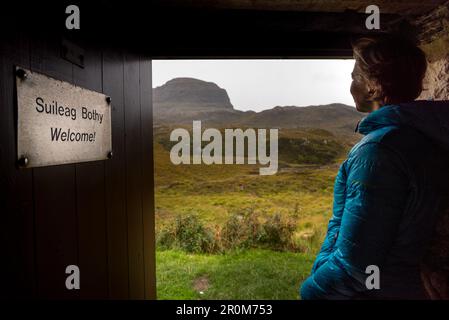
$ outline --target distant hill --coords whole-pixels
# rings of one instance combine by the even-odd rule
[[[319,128],[331,131],[344,131],[353,132],[356,125],[363,115],[357,112],[355,108],[342,104],[331,104],[327,105],[311,106],[305,107],[289,106],[281,107],[279,106],[250,115],[241,120],[242,124],[258,127],[263,127],[267,126],[283,128]]]
[[[205,125],[223,127],[227,126],[233,127],[286,128],[290,129],[299,128],[315,128],[324,129],[334,133],[352,134],[357,123],[363,116],[352,107],[342,104],[334,104],[304,107],[290,106],[277,106],[271,109],[259,112],[235,110],[225,89],[220,88],[214,83],[191,78],[176,78],[153,90],[154,118],[154,125],[191,125],[193,120],[201,120]]]
[[[334,163],[337,159],[345,154],[348,148],[348,141],[334,135],[328,131],[321,129],[283,129],[279,131],[278,145],[279,157],[279,166],[283,167],[300,164],[316,164],[321,165]],[[171,128],[165,127],[158,127],[154,132],[154,138],[155,144],[161,147],[160,151],[169,152],[176,142],[170,141],[170,136]],[[224,128],[218,128],[224,138]],[[203,142],[201,147],[203,147],[209,142]],[[222,145],[224,146],[226,142],[223,138]],[[188,127],[185,128],[190,131]],[[193,148],[191,143],[191,149]]]
[[[187,108],[196,107],[221,108],[229,110],[233,108],[226,90],[219,87],[214,82],[208,82],[192,78],[174,78],[163,85],[154,89],[153,90],[153,100],[156,106],[161,107],[173,107],[185,109]]]

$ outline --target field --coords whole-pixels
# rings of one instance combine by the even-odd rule
[[[252,249],[219,255],[191,254],[174,250],[158,251],[157,256],[157,289],[158,299],[298,299],[298,285],[307,277],[313,262],[311,255],[299,253],[279,252],[257,249]]]
[[[327,223],[331,215],[333,183],[339,164],[349,148],[349,143],[323,130],[317,131],[290,130],[281,132],[279,144],[280,167],[277,174],[270,176],[259,176],[258,165],[173,165],[169,158],[170,143],[163,139],[167,136],[167,128],[155,131],[155,169],[156,229],[158,240],[157,265],[157,290],[159,299],[298,299],[298,286],[307,276],[325,235]],[[258,227],[267,229],[272,222],[271,218],[275,216],[293,225],[287,245],[278,246],[279,237],[269,242],[252,242],[248,245],[206,252],[184,250],[176,245],[161,245],[160,236],[174,225],[179,217],[195,216],[203,228],[210,230],[214,239],[219,238],[224,226],[235,217],[245,216],[249,212],[254,215]],[[282,224],[276,235],[283,230]]]

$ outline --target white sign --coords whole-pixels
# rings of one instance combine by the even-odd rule
[[[69,83],[51,78],[45,75],[30,71],[26,69],[17,67],[16,72],[17,102],[18,107],[17,146],[19,166],[28,167],[36,167],[99,160],[103,160],[112,157],[111,124],[111,109],[110,100],[106,95],[79,87]]]

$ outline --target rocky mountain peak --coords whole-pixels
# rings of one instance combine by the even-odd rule
[[[192,78],[175,78],[168,81],[163,85],[154,89],[153,90],[153,101],[156,107],[166,107],[175,106],[178,108],[187,107],[208,107],[226,109],[233,109],[233,106],[225,89],[220,88],[217,84],[214,83]]]

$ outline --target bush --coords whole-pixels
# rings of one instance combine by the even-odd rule
[[[226,250],[238,248],[243,248],[256,247],[262,237],[262,233],[263,229],[256,214],[251,210],[250,210],[241,214],[233,214],[225,223],[221,231],[220,238],[222,248]]]
[[[296,228],[296,224],[291,220],[284,218],[279,214],[274,215],[269,217],[263,225],[263,235],[260,240],[262,244],[274,250],[293,250],[295,249],[292,241],[292,237],[294,233]]]
[[[296,225],[293,220],[286,218],[279,214],[263,217],[251,210],[242,213],[231,215],[222,227],[217,226],[215,232],[205,226],[196,215],[178,216],[173,222],[168,224],[160,230],[157,239],[157,245],[162,249],[180,249],[192,253],[208,253],[225,252],[230,250],[250,248],[261,248],[282,251],[287,250],[294,251],[298,251],[298,247],[293,240],[293,235],[296,229]]]
[[[278,214],[264,218],[252,211],[248,211],[242,215],[235,215],[231,216],[224,226],[221,233],[222,247],[226,249],[243,248],[254,247],[265,248],[275,250],[296,250],[292,238],[296,226],[294,222]],[[264,220],[263,224],[259,221]]]
[[[165,249],[175,248],[183,250],[190,253],[209,253],[216,250],[213,233],[206,227],[203,224],[196,215],[189,215],[185,216],[178,216],[173,224],[166,225],[160,232],[156,243],[162,248]]]

